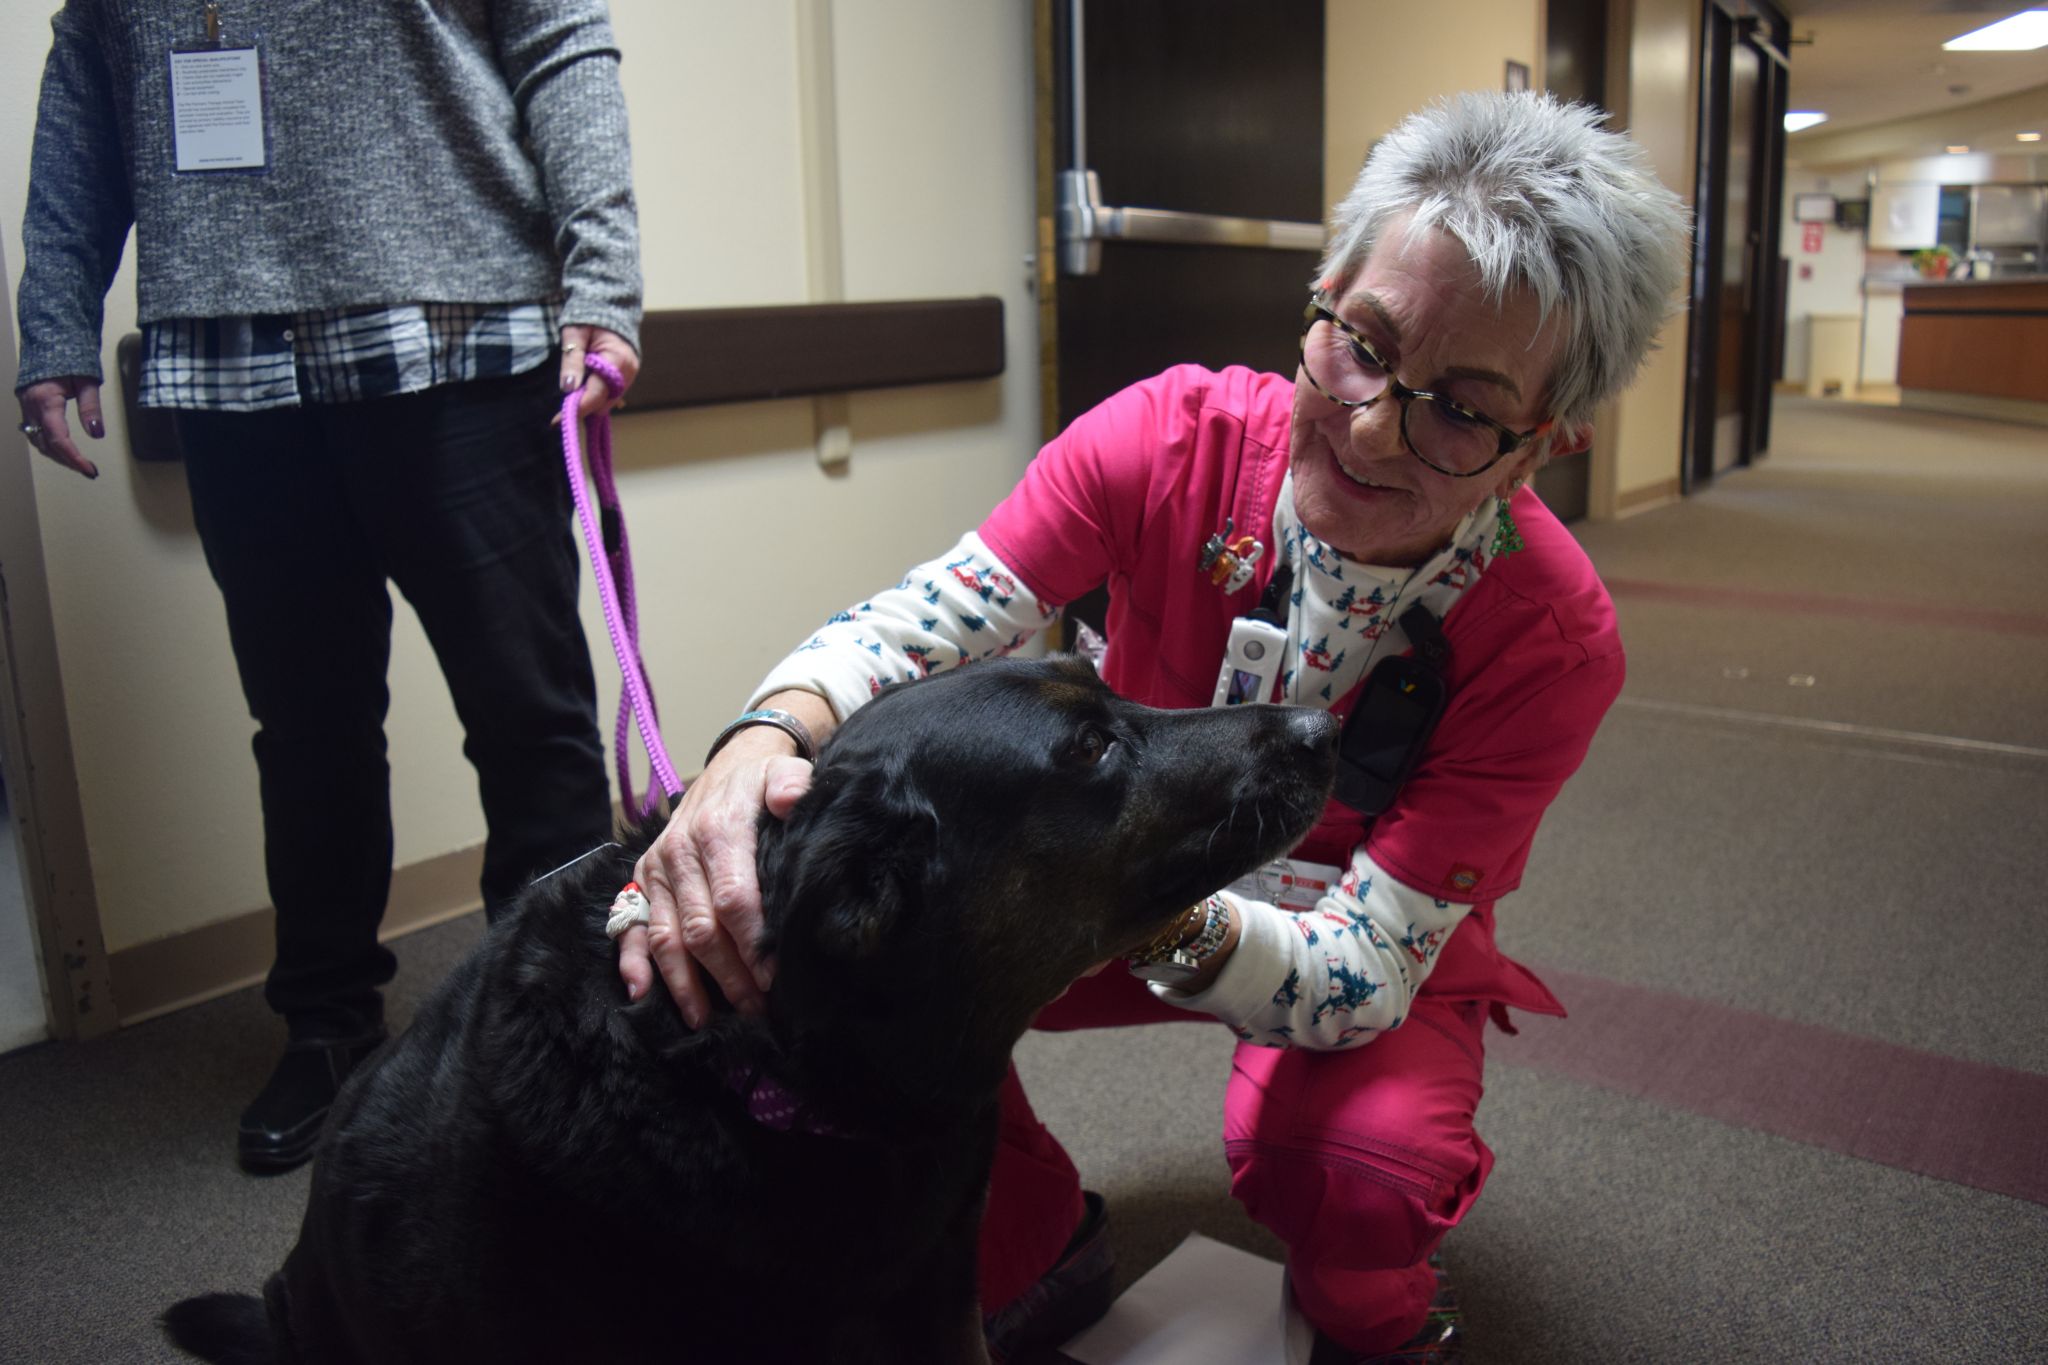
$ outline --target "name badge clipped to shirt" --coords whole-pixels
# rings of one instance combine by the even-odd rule
[[[1274,860],[1232,883],[1228,889],[1245,898],[1267,902],[1294,913],[1304,913],[1313,910],[1320,899],[1336,888],[1342,871],[1334,866],[1283,857]]]
[[[173,168],[176,174],[235,172],[260,174],[269,171],[270,144],[261,46],[254,38],[233,42],[223,37],[217,3],[204,6],[205,36],[188,43],[174,44],[169,53]]]

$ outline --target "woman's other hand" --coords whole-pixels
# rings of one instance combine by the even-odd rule
[[[63,376],[31,384],[18,394],[22,424],[31,443],[41,454],[89,478],[98,478],[97,466],[82,453],[73,438],[66,420],[66,406],[75,399],[80,426],[97,441],[106,435],[100,403],[100,382],[85,376]]]
[[[622,375],[627,390],[631,388],[640,367],[640,356],[623,338],[603,328],[585,325],[571,325],[561,328],[560,389],[564,395],[580,390],[579,416],[584,419],[622,405],[624,393],[614,393],[605,381],[589,371],[585,363],[586,356],[594,354],[611,363]]]

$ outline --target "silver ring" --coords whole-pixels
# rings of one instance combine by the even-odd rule
[[[18,430],[32,442],[41,437],[45,431],[39,424],[29,423],[19,423]]]
[[[565,344],[562,348],[565,354],[569,352],[580,351],[584,348],[576,344]]]

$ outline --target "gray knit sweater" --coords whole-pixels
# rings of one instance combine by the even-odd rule
[[[501,303],[562,299],[562,322],[606,327],[638,346],[641,285],[620,64],[604,0],[365,0],[345,5],[299,0],[222,0],[223,36],[262,40],[272,133],[271,173],[173,175],[168,50],[200,35],[197,0],[65,0],[45,69],[32,159],[19,304],[22,345],[17,390],[44,377],[99,374],[104,302],[132,222],[137,230],[139,319],[144,322],[435,301]]]

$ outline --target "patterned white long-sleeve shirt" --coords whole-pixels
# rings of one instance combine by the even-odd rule
[[[1402,1024],[1449,936],[1472,907],[1429,897],[1402,885],[1372,863],[1362,845],[1352,851],[1351,866],[1310,911],[1292,911],[1229,889],[1222,893],[1237,911],[1241,928],[1238,946],[1207,990],[1189,995],[1152,982],[1153,993],[1170,1004],[1215,1016],[1229,1024],[1242,1040],[1265,1046],[1327,1050],[1361,1045]]]
[[[971,531],[948,554],[911,569],[897,586],[839,612],[772,670],[756,690],[751,706],[784,689],[797,688],[823,695],[841,721],[888,684],[915,679],[959,665],[1017,650],[1059,615],[1059,604],[1043,603],[1017,580]]]
[[[1241,923],[1239,943],[1216,979],[1197,995],[1150,983],[1162,1001],[1220,1018],[1248,1043],[1327,1050],[1362,1045],[1402,1023],[1449,937],[1472,907],[1416,892],[1374,865],[1360,845],[1347,869],[1328,869],[1314,904],[1291,909],[1253,893],[1255,877],[1224,893]],[[949,553],[912,569],[898,585],[840,612],[772,670],[757,689],[752,704],[790,687],[818,693],[842,720],[886,685],[1015,650],[1058,617],[1061,604],[1042,601],[971,531]],[[1273,538],[1296,572],[1288,614],[1291,667],[1282,675],[1281,699],[1324,708],[1347,694],[1374,660],[1407,647],[1398,623],[1399,611],[1420,600],[1441,618],[1485,563],[1473,550],[1491,530],[1495,503],[1484,502],[1441,553],[1416,569],[1381,569],[1342,559],[1307,533],[1294,517],[1291,490],[1283,489],[1276,509]]]

